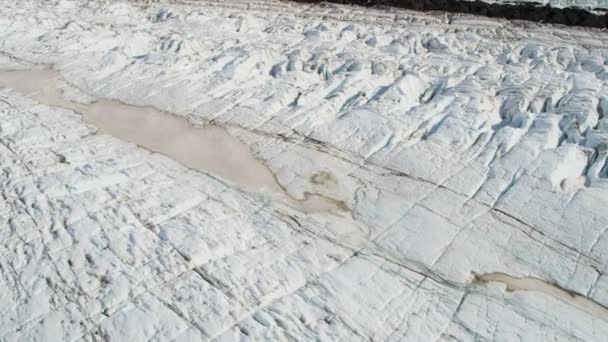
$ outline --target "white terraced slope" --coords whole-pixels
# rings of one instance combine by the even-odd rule
[[[3,0],[0,9],[0,335],[1,341],[277,341],[608,341],[608,34],[604,31],[515,23],[492,19],[330,5],[318,6],[275,1],[212,0],[169,2]]]

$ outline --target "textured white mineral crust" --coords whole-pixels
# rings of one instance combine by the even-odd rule
[[[608,33],[463,16],[428,15],[405,11],[383,11],[352,7],[300,5],[276,1],[210,0],[174,3],[160,2],[3,0],[0,7],[0,335],[1,341],[195,341],[199,340],[396,341],[608,341]],[[193,140],[172,148],[181,135],[174,124],[148,124],[146,115],[127,116],[145,107],[179,121]],[[215,169],[207,162],[215,149],[217,157],[238,161]],[[56,78],[33,82],[48,67]],[[157,144],[161,134],[168,144]]]

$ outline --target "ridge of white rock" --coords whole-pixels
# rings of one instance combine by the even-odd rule
[[[403,11],[383,11],[352,7],[301,5],[276,1],[200,1],[189,3],[147,3],[120,1],[62,1],[6,0],[0,8],[0,70],[30,70],[37,64],[53,65],[65,81],[56,84],[67,101],[89,104],[105,99],[181,115],[194,125],[214,124],[247,145],[291,198],[303,200],[314,193],[341,202],[348,213],[306,211],[265,193],[244,189],[214,173],[196,171],[163,156],[99,131],[75,111],[35,101],[35,96],[5,87],[0,89],[0,304],[0,338],[4,341],[43,340],[85,341],[250,340],[396,341],[559,340],[605,341],[608,334],[608,262],[608,32],[517,23],[464,16],[453,18]],[[569,292],[595,307],[590,311],[559,296]],[[534,279],[533,286],[517,285],[517,279]]]

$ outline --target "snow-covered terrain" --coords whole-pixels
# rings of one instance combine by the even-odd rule
[[[276,1],[211,0],[166,2],[3,0],[0,9],[0,309],[1,341],[170,341],[218,340],[427,341],[608,341],[608,32],[527,24],[459,15],[426,14],[332,5],[318,6]]]

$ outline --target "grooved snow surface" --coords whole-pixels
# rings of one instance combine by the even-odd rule
[[[608,34],[598,31],[515,24],[466,16],[444,17],[403,11],[387,12],[339,6],[320,7],[273,1],[199,1],[187,3],[5,0],[0,7],[0,70],[30,69],[39,64],[52,64],[65,81],[57,80],[64,97],[88,103],[100,97],[175,113],[196,124],[214,123],[245,143],[293,199],[304,199],[313,194],[334,200],[343,210],[308,212],[266,193],[247,190],[218,176],[186,168],[170,158],[99,132],[71,110],[42,104],[9,88],[0,88],[0,334],[2,341],[86,341],[299,340],[348,341],[608,340],[608,260]]]

